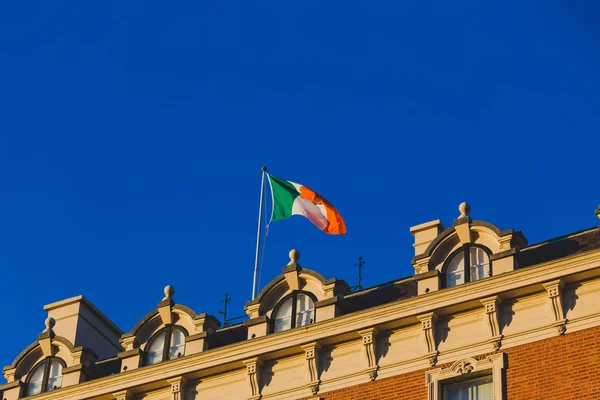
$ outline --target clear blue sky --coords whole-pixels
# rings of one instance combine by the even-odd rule
[[[280,273],[291,247],[302,250],[301,265],[354,284],[357,256],[365,257],[364,285],[368,286],[412,274],[413,241],[408,228],[439,217],[448,226],[458,215],[457,204],[469,200],[474,218],[523,231],[531,243],[597,225],[593,211],[600,202],[598,171],[600,105],[598,2],[309,1],[305,2],[110,1],[34,2],[4,2],[0,8],[0,254],[4,323],[19,328],[1,330],[0,364],[8,365],[44,328],[42,305],[83,293],[126,332],[158,303],[166,283],[176,286],[175,300],[198,311],[216,314],[226,291],[233,297],[230,315],[243,315],[243,304],[250,299],[261,166],[266,164],[273,175],[305,184],[328,198],[346,218],[348,235],[328,237],[300,216],[272,224],[266,248],[261,286]]]

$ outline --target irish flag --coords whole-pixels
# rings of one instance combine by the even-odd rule
[[[346,229],[344,221],[339,213],[331,203],[314,191],[303,185],[271,176],[267,175],[270,183],[273,207],[272,211],[271,222],[288,218],[293,215],[300,215],[304,216],[325,233],[342,235],[346,233]]]

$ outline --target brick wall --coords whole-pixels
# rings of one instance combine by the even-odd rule
[[[593,328],[504,350],[508,355],[508,368],[506,372],[506,385],[508,400],[553,399],[559,400],[572,399],[600,399],[600,327]]]
[[[507,356],[506,383],[506,400],[564,400],[573,399],[600,400],[600,326],[520,346],[502,350]],[[427,400],[427,389],[425,385],[425,369],[364,384],[353,386],[332,392],[319,394],[317,398],[329,400]]]

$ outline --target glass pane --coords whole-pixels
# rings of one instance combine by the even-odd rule
[[[297,295],[296,312],[296,327],[304,326],[310,324],[314,322],[314,305],[312,299],[308,296],[300,293]]]
[[[54,390],[60,388],[62,384],[62,365],[56,361],[52,361],[50,368],[48,380],[48,391]]]
[[[177,329],[173,329],[171,336],[171,341],[169,351],[169,359],[174,359],[183,356],[185,351],[185,337],[182,331]]]
[[[275,317],[275,322],[274,331],[278,332],[289,329],[291,328],[292,308],[292,297],[283,303],[279,309]]]
[[[452,287],[465,282],[464,265],[464,253],[460,251],[451,261],[448,266],[446,274],[447,276],[447,287]]]
[[[155,364],[163,360],[163,355],[165,343],[166,332],[163,332],[154,339],[149,348],[147,354],[147,364],[150,365]]]
[[[443,400],[493,400],[493,384],[492,377],[487,377],[479,378],[465,382],[460,382],[443,386]]]
[[[470,277],[471,281],[475,281],[481,279],[486,278],[490,276],[489,259],[488,255],[483,249],[475,247],[470,247],[470,263],[471,261]]]
[[[46,363],[44,362],[35,369],[34,371],[30,372],[30,375],[27,388],[27,395],[29,396],[41,393],[44,373],[44,368],[45,370]]]

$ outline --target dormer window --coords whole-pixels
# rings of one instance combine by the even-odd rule
[[[29,375],[27,382],[27,388],[26,392],[27,396],[35,395],[40,393],[54,390],[60,388],[62,385],[62,374],[63,364],[58,358],[49,357],[33,368]]]
[[[163,361],[170,360],[183,356],[185,351],[185,334],[181,328],[169,325],[167,327],[157,333],[151,340],[147,349],[147,365],[155,364]]]
[[[460,249],[451,256],[446,268],[446,287],[451,287],[468,282],[476,281],[491,276],[491,265],[488,253],[484,248],[471,244],[467,244]]]
[[[313,323],[315,318],[314,301],[311,294],[295,291],[283,299],[278,307],[276,307],[274,314],[274,332],[279,332],[297,327],[304,326]]]

